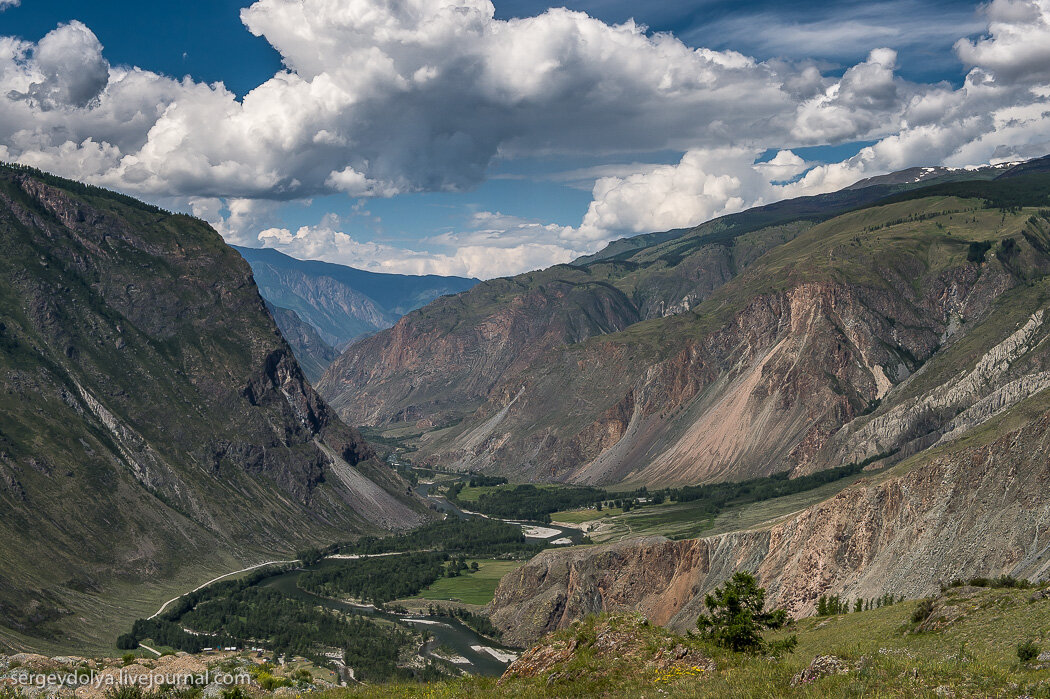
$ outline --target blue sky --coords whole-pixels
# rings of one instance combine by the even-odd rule
[[[672,32],[693,46],[738,50],[762,59],[783,56],[795,58],[820,57],[842,66],[861,60],[875,45],[897,48],[902,56],[902,74],[913,79],[959,81],[965,72],[951,54],[951,46],[959,37],[958,28],[969,34],[983,29],[975,3],[965,0],[934,0],[927,2],[797,2],[713,0],[637,2],[633,0],[585,0],[554,5],[534,0],[508,0],[494,2],[497,18],[525,17],[539,14],[554,6],[564,6],[616,24],[633,18],[658,32]],[[240,19],[240,9],[252,3],[241,0],[157,0],[145,2],[63,0],[27,1],[0,16],[2,32],[36,41],[61,22],[80,20],[97,34],[111,62],[135,65],[175,76],[187,74],[206,82],[222,81],[241,96],[273,75],[281,66],[281,56],[263,39],[247,32]],[[780,27],[811,27],[825,36],[821,46],[799,41],[771,42],[768,37]],[[867,41],[857,41],[853,32],[843,39],[829,35],[828,26],[858,27]],[[767,28],[767,34],[750,31],[757,23]]]
[[[443,0],[463,7],[442,15],[421,0],[347,0],[343,15],[313,0],[104,2],[0,0],[0,36],[12,37],[6,54],[10,124],[0,115],[0,155],[116,188],[208,219],[233,243],[276,246],[296,256],[322,258],[380,270],[454,273],[493,276],[570,259],[615,237],[685,224],[785,196],[823,191],[900,165],[954,163],[963,165],[1033,153],[1045,147],[1041,122],[1009,135],[997,125],[993,109],[1030,110],[1047,98],[1030,89],[1042,79],[1038,53],[1049,11],[1046,0],[999,0],[987,8],[959,1],[783,2],[577,0],[554,6],[535,0],[496,0],[493,14],[482,0]],[[966,76],[981,70],[998,91],[978,104]],[[984,120],[984,132],[968,127],[920,143],[923,120],[942,129]],[[955,110],[947,127],[934,109]],[[631,19],[645,28],[616,29]],[[990,144],[989,128],[1003,139]]]

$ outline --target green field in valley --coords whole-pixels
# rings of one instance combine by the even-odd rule
[[[588,535],[596,544],[638,536],[660,535],[675,539],[692,538],[754,527],[771,520],[777,519],[827,499],[846,487],[865,477],[876,478],[878,474],[862,473],[837,480],[813,489],[766,500],[739,505],[731,505],[713,517],[707,510],[703,501],[681,502],[665,502],[659,505],[647,504],[625,513],[615,507],[607,517],[593,509],[555,513],[551,520],[569,523],[592,523]]]
[[[604,508],[600,511],[593,508],[585,508],[587,509],[570,510],[552,513],[551,518],[552,522],[558,522],[570,524],[579,524],[616,516],[623,513],[622,508]]]
[[[476,571],[469,570],[454,578],[443,577],[418,594],[420,598],[436,601],[458,601],[466,604],[485,605],[492,600],[498,583],[503,576],[522,566],[522,561],[503,561],[474,559],[480,568]]]

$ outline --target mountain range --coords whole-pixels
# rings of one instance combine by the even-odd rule
[[[590,613],[629,610],[680,630],[691,629],[709,591],[737,570],[755,571],[771,603],[797,616],[811,615],[821,594],[864,599],[889,594],[913,598],[931,594],[948,580],[1007,575],[1038,580],[1050,573],[1046,540],[1050,508],[1041,496],[1050,480],[1046,457],[1050,424],[1050,158],[967,172],[932,168],[893,176],[821,197],[787,202],[730,216],[689,230],[617,241],[602,253],[548,270],[488,282],[409,314],[390,329],[351,345],[319,381],[319,389],[348,421],[408,436],[420,462],[529,480],[625,486],[697,484],[784,473],[794,476],[845,465],[863,465],[866,476],[822,502],[742,531],[677,542],[659,536],[543,553],[501,582],[489,612],[508,640],[525,645]]]
[[[1049,269],[1042,220],[1048,160],[1022,166],[961,172],[931,168],[897,175],[832,194],[784,202],[719,219],[690,230],[613,243],[605,252],[567,265],[488,282],[409,314],[393,327],[352,344],[317,383],[318,389],[349,423],[407,431],[425,463],[528,480],[594,484],[667,485],[743,479],[786,471],[799,474],[892,453],[896,461],[932,443],[957,411],[957,401],[930,420],[916,420],[891,438],[872,428],[856,437],[861,425],[890,412],[931,359],[956,356],[953,367],[970,355],[952,349],[1001,316],[993,308],[1027,289]],[[1004,328],[986,331],[989,342],[1005,340]]]
[[[215,574],[264,560],[287,558],[300,546],[343,539],[357,533],[398,530],[422,523],[425,509],[406,493],[407,485],[376,457],[357,431],[345,425],[311,387],[266,308],[246,262],[203,221],[169,213],[121,195],[19,167],[0,166],[0,436],[0,643],[20,648],[111,648],[116,630],[154,609],[162,592],[189,589]]]
[[[405,314],[429,303],[439,297],[471,289],[479,280],[435,275],[416,276],[370,272],[327,262],[296,259],[273,249],[259,249],[233,246],[250,264],[261,294],[272,307],[275,320],[310,379],[315,382],[342,348],[354,340],[392,326]]]
[[[104,647],[118,624],[148,612],[159,590],[187,590],[209,575],[360,533],[405,529],[425,521],[426,511],[351,425],[366,425],[415,449],[414,462],[511,478],[617,487],[692,485],[785,473],[795,477],[847,464],[866,469],[862,477],[824,501],[742,531],[673,542],[663,536],[544,552],[502,580],[488,611],[506,640],[523,645],[592,612],[641,610],[650,620],[686,631],[710,590],[735,570],[753,570],[772,601],[796,615],[811,614],[819,596],[925,595],[946,580],[971,576],[1046,577],[1050,508],[1040,496],[1050,479],[1050,158],[974,171],[924,167],[859,184],[832,194],[767,205],[684,230],[612,242],[607,249],[572,264],[475,284],[416,309],[417,277],[375,295],[407,313],[390,327],[355,341],[323,373],[314,392],[288,342],[333,355],[325,336],[290,305],[338,316],[325,291],[336,273],[275,272],[257,259],[252,268],[204,222],[18,166],[0,169],[0,642],[16,647]],[[255,279],[273,273],[273,289],[301,289],[279,302],[261,295]],[[315,266],[261,251],[275,269]]]

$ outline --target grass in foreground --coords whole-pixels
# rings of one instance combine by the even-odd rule
[[[939,598],[933,617],[935,630],[916,634],[910,617],[920,603],[913,601],[864,612],[800,620],[787,630],[766,636],[772,640],[794,632],[800,641],[795,652],[778,658],[731,653],[697,637],[684,637],[625,615],[612,616],[612,628],[629,631],[628,635],[609,633],[609,617],[590,618],[541,642],[546,656],[556,660],[528,676],[505,680],[498,685],[493,678],[468,678],[428,684],[403,684],[353,688],[326,693],[325,699],[398,696],[415,697],[785,697],[1050,697],[1050,663],[1022,663],[1017,656],[1017,645],[1031,639],[1044,650],[1050,650],[1050,600],[1029,601],[1031,590],[960,588]],[[795,680],[819,655],[836,657],[829,674]],[[686,658],[686,663],[667,663],[668,656]],[[695,660],[699,655],[711,660],[711,664]]]

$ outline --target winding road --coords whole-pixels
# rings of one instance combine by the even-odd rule
[[[270,561],[257,564],[240,570],[227,573],[219,576],[202,584],[189,592],[181,594],[167,601],[152,615],[148,618],[153,619],[161,614],[170,605],[187,595],[200,590],[212,584],[232,576],[247,572],[266,566],[284,564],[297,564],[302,562],[298,560],[285,560],[283,561]]]

